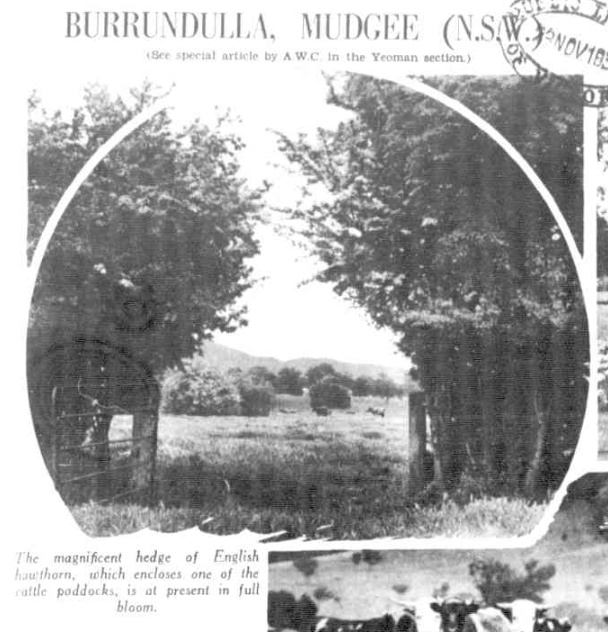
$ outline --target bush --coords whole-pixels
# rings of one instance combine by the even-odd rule
[[[351,407],[351,395],[347,388],[341,385],[334,376],[326,376],[318,382],[310,387],[309,393],[310,397],[310,404],[312,409],[326,407],[332,409],[347,409]]]
[[[318,566],[318,561],[312,556],[305,556],[297,558],[293,561],[293,566],[301,573],[306,577],[310,577],[315,574]]]
[[[243,382],[239,386],[241,414],[248,416],[268,416],[275,404],[276,399],[274,390],[270,384],[263,385],[261,384],[254,384]]]
[[[478,559],[469,564],[469,571],[477,588],[485,602],[491,604],[503,601],[511,601],[517,599],[529,599],[537,602],[542,601],[542,594],[550,588],[550,580],[555,574],[555,566],[551,564],[540,566],[537,560],[530,560],[524,564],[525,574],[519,574],[508,565],[495,559]]]
[[[313,593],[313,597],[318,601],[331,600],[335,601],[339,603],[340,599],[334,592],[324,586],[319,586],[321,587],[316,588]]]
[[[233,415],[239,413],[239,391],[233,380],[226,376],[206,366],[200,361],[186,360],[183,369],[171,369],[166,372],[162,384],[162,408],[164,412],[182,415],[199,415],[203,416],[222,415]]]
[[[278,372],[275,387],[277,393],[294,395],[295,396],[301,396],[303,393],[304,379],[300,371],[296,369],[288,367],[284,367]]]

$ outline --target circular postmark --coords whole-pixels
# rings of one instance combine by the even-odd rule
[[[548,75],[582,75],[584,79],[583,105],[602,108],[608,105],[608,4],[600,0],[515,0],[502,20],[498,39],[505,58],[518,75],[542,78]]]

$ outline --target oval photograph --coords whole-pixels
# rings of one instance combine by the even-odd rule
[[[172,532],[194,527],[215,535],[251,531],[278,539],[472,538],[525,536],[538,524],[567,473],[577,445],[587,403],[589,344],[586,313],[578,275],[583,221],[583,128],[579,78],[422,77],[418,88],[358,74],[325,74],[302,71],[286,73],[210,72],[204,84],[151,85],[36,86],[29,103],[29,257],[38,267],[32,294],[27,345],[29,400],[40,451],[58,494],[84,532],[97,537],[147,529]],[[59,201],[88,161],[89,173],[62,211]],[[139,115],[142,122],[117,142],[121,130]]]

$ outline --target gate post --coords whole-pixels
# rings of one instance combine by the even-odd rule
[[[408,397],[409,410],[408,429],[408,471],[407,491],[409,496],[414,495],[421,491],[424,485],[424,460],[426,445],[426,412],[424,400],[424,392],[411,392]]]
[[[155,486],[158,421],[158,410],[137,410],[133,415],[133,423],[132,436],[133,440],[132,455],[133,462],[132,479],[132,485],[135,492],[135,498],[140,499],[147,504],[154,504]]]

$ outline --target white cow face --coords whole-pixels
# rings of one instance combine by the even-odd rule
[[[512,632],[534,632],[535,625],[539,618],[545,617],[549,606],[541,606],[530,600],[526,599],[518,599],[508,603],[498,603],[497,606],[512,624]]]

